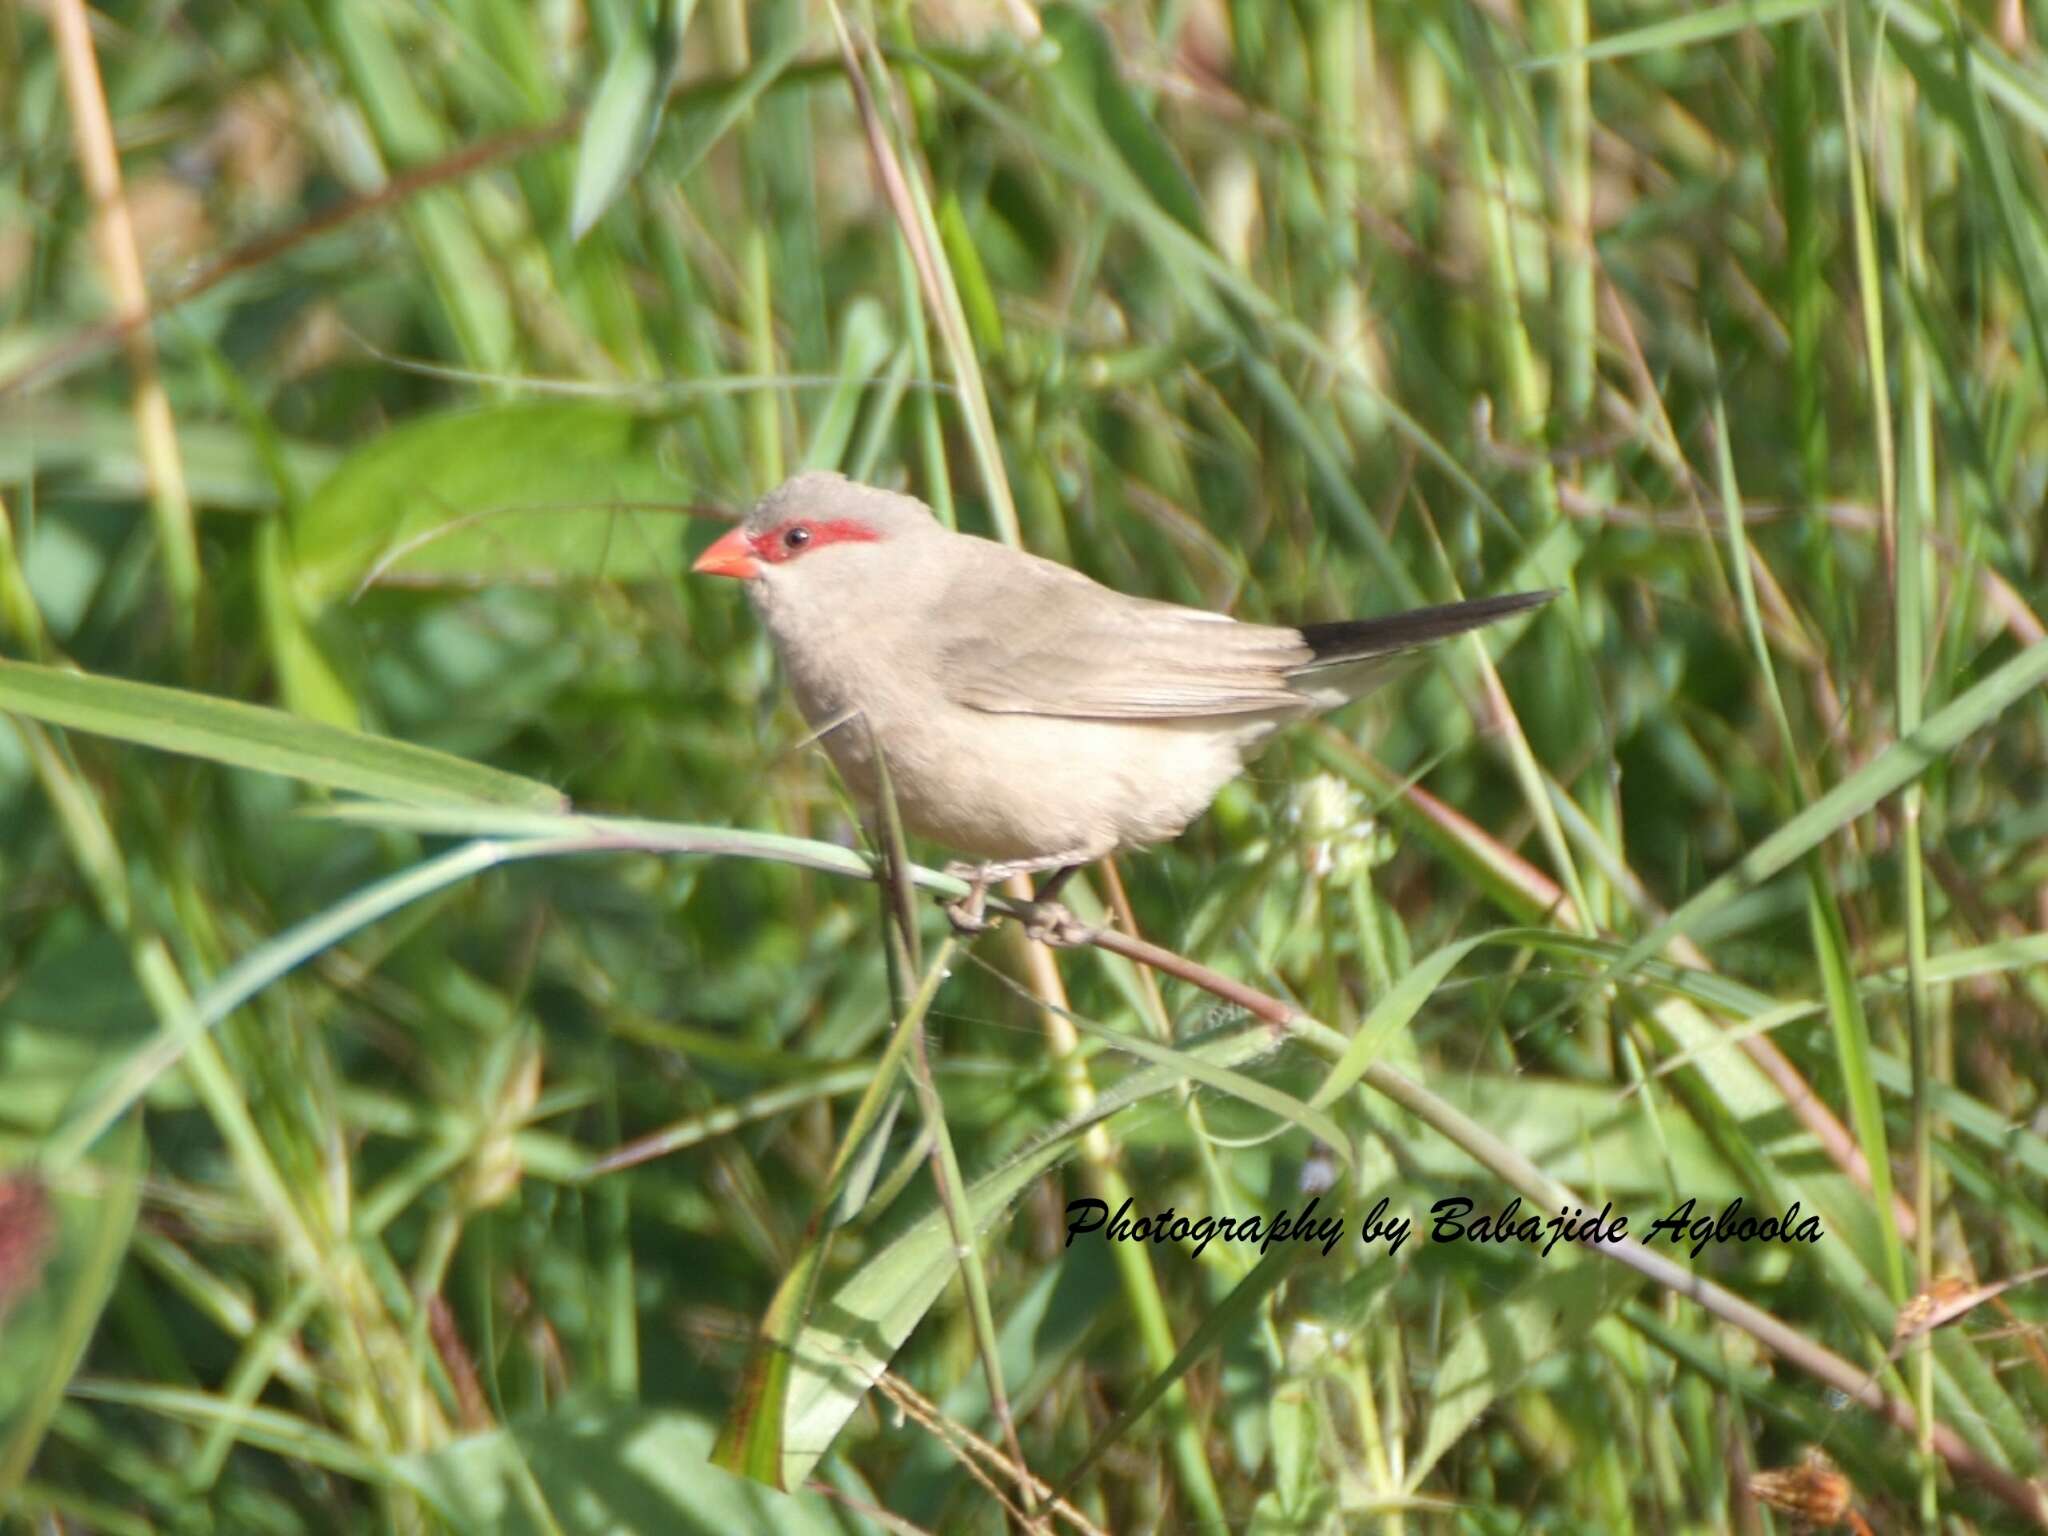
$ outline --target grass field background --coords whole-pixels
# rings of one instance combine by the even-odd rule
[[[2048,408],[2048,81],[2036,5],[1503,3],[811,4],[804,0],[291,0],[273,5],[41,2],[0,8],[0,1515],[32,1531],[1787,1531],[1785,1468],[1883,1530],[1997,1531],[2046,1525],[2048,1368],[2037,1288],[1982,1292],[2048,1261]],[[1167,971],[1001,932],[959,948],[927,899],[906,936],[737,591],[683,574],[726,512],[807,466],[914,490],[956,525],[1066,561],[1125,591],[1297,622],[1551,585],[1560,599],[1272,747],[1181,840],[1077,881],[1071,902],[1184,958]],[[1065,1240],[1068,1201],[1269,1217],[1313,1194],[1355,1234],[1371,1208],[1616,1206],[1637,1233],[1681,1203],[1818,1215],[1821,1243],[1657,1244],[1663,1271],[1568,1246],[1409,1242],[1336,1251]]]

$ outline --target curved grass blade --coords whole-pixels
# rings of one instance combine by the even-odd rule
[[[412,805],[513,807],[539,811],[566,809],[568,798],[550,786],[414,744],[365,734],[277,710],[178,689],[0,659],[0,710],[118,740]]]
[[[1446,945],[1413,966],[1375,1004],[1308,1103],[1317,1110],[1326,1108],[1359,1082],[1395,1032],[1405,1027],[1450,973],[1470,952],[1484,944],[1511,941],[1518,936],[1518,930],[1498,930]]]
[[[619,39],[593,97],[579,137],[570,222],[570,240],[579,242],[628,184],[654,141],[662,110],[661,80],[651,28],[637,24],[642,18],[628,13],[625,35]]]
[[[182,1058],[190,1042],[279,977],[363,927],[416,900],[503,862],[609,846],[584,836],[531,839],[520,843],[474,842],[388,878],[270,940],[240,960],[194,999],[188,1017],[172,1021],[124,1062],[103,1089],[55,1133],[48,1154],[48,1165],[61,1170],[76,1160],[166,1072]]]

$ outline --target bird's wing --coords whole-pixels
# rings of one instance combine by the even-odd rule
[[[1221,614],[1126,596],[1052,562],[994,546],[959,565],[934,616],[936,662],[943,691],[958,704],[987,713],[1118,720],[1161,720],[1299,711],[1312,706],[1286,683],[1287,673],[1313,661],[1314,652],[1295,630],[1241,623]]]

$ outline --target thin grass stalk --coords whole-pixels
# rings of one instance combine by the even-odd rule
[[[876,167],[896,216],[929,310],[949,354],[998,536],[1014,547],[1021,543],[1016,515],[978,364],[973,355],[966,322],[920,176],[910,176],[868,80],[836,2],[832,15]],[[1184,1490],[1204,1527],[1223,1525],[1221,1498],[1178,1382],[1167,1404],[1175,1459]],[[1159,1370],[1170,1366],[1175,1350],[1163,1298],[1148,1258],[1132,1245],[1118,1245],[1117,1263],[1142,1334]],[[1051,1005],[1041,1010],[1053,1057],[1073,1063],[1066,1078],[1070,1095],[1088,1080],[1072,1027],[1057,1015],[1065,993],[1049,958],[1031,961],[1033,991]],[[1118,1206],[1129,1192],[1114,1164],[1106,1135],[1098,1126],[1083,1143],[1083,1158],[1100,1196]],[[885,84],[890,78],[878,55],[872,65]],[[1077,1105],[1093,1100],[1091,1086]],[[1000,1382],[992,1375],[992,1385],[1000,1399]]]
[[[924,1019],[947,975],[955,941],[949,936],[940,946],[913,995],[897,1003],[896,979],[907,957],[889,919],[890,895],[877,881],[877,899],[882,905],[887,959],[892,971],[892,1001],[897,1017],[890,1039],[841,1138],[813,1206],[794,1267],[784,1278],[758,1327],[743,1390],[749,1394],[725,1421],[711,1456],[715,1465],[781,1487],[781,1416],[788,1387],[789,1351],[813,1309],[835,1223],[833,1213],[863,1145],[880,1127]],[[758,1421],[764,1411],[771,1419],[765,1432]]]
[[[774,323],[774,292],[767,230],[759,219],[750,219],[740,237],[736,265],[740,281],[741,327],[750,371],[759,378],[773,377],[779,372]],[[757,490],[765,491],[782,482],[784,462],[780,410],[775,393],[765,390],[750,394],[745,403],[748,455]],[[735,79],[747,73],[751,59],[747,7],[736,0],[723,0],[713,11],[713,30],[721,68]],[[740,132],[749,136],[754,129],[751,109],[743,120]]]
[[[916,219],[919,246],[929,254],[928,270],[936,280],[937,323],[949,354],[969,440],[989,504],[990,519],[997,538],[1014,547],[1021,547],[1022,537],[1014,498],[988,396],[986,382],[961,294],[932,203],[929,174],[916,141],[901,116],[892,110],[883,127],[896,133],[900,148],[898,184],[908,193],[909,207]],[[866,40],[872,69],[887,89],[894,85],[884,57],[872,36]]]
[[[1581,54],[1591,37],[1588,0],[1552,0],[1552,24],[1567,55],[1558,68],[1556,81],[1558,136],[1554,179],[1560,217],[1553,263],[1561,364],[1553,396],[1558,428],[1567,433],[1581,432],[1591,419],[1597,381],[1597,334],[1592,213],[1593,187],[1591,146],[1593,118],[1590,96],[1590,64]]]
[[[742,280],[743,327],[750,367],[757,376],[772,377],[779,368],[775,335],[773,281],[766,230],[756,222],[742,235],[740,265]],[[774,391],[760,390],[747,395],[748,444],[758,489],[771,489],[785,478],[779,401]]]
[[[576,1174],[577,1182],[594,1180],[704,1143],[749,1124],[757,1123],[819,1100],[865,1089],[874,1077],[874,1068],[860,1062],[722,1103],[714,1108],[638,1137],[585,1164]]]
[[[1786,260],[1783,282],[1801,492],[1810,504],[1818,504],[1826,492],[1828,447],[1820,362],[1822,306],[1827,295],[1822,272],[1823,243],[1812,182],[1816,119],[1811,19],[1800,17],[1779,25],[1772,37],[1776,56],[1774,116],[1775,153],[1786,231]],[[1834,569],[1831,546],[1818,528],[1808,523],[1804,543],[1825,602],[1832,608]]]
[[[1517,445],[1541,444],[1541,425],[1548,411],[1549,397],[1523,317],[1515,231],[1512,222],[1514,176],[1494,152],[1492,126],[1502,111],[1472,123],[1467,143],[1475,196],[1482,201],[1493,316],[1491,331],[1507,381],[1508,433]],[[1594,911],[1528,742],[1482,639],[1475,636],[1470,651],[1479,669],[1490,714],[1503,727],[1510,763],[1549,857],[1583,924]],[[1537,533],[1560,519],[1555,473],[1546,457],[1534,458],[1525,479],[1534,507]]]
[[[150,306],[136,236],[124,190],[118,151],[83,0],[53,0],[47,11],[60,58],[80,172],[96,209],[95,238],[126,346],[133,385],[132,409],[166,581],[178,650],[189,653],[198,637],[201,578],[195,524],[168,394],[159,376],[154,336],[144,323]]]
[[[1897,730],[1902,737],[1918,729],[1922,720],[1927,655],[1930,649],[1925,612],[1926,533],[1937,499],[1933,399],[1925,341],[1918,327],[1908,322],[1900,328],[1903,472],[1892,479],[1897,488],[1893,575],[1894,680]],[[1925,865],[1922,839],[1923,785],[1914,782],[1901,793],[1899,828],[1907,978],[1904,998],[1911,1077],[1912,1198],[1917,1219],[1913,1267],[1918,1287],[1927,1288],[1934,1276],[1934,1131],[1930,1089],[1936,1069],[1932,1039],[1933,1017],[1926,976],[1929,951]],[[1879,120],[1873,103],[1873,144],[1880,120],[1888,129],[1895,231],[1903,291],[1908,298],[1926,292],[1927,252],[1920,216],[1922,154],[1915,122],[1918,94],[1908,72],[1873,69],[1874,86],[1890,85],[1891,113]],[[1940,1519],[1938,1469],[1932,1441],[1936,1380],[1930,1339],[1917,1343],[1910,1366],[1913,1395],[1920,1417],[1918,1444],[1921,1460],[1919,1516],[1924,1529],[1935,1529]]]
[[[430,1315],[429,1300],[441,1290],[463,1234],[467,1213],[467,1201],[457,1201],[433,1212],[407,1284],[412,1306],[405,1326],[405,1338],[413,1368],[399,1409],[402,1446],[409,1452],[423,1451],[435,1444],[439,1405],[432,1392],[427,1364],[433,1358],[429,1333]],[[447,1426],[441,1422],[438,1429],[445,1434]]]
[[[291,1382],[290,1374],[304,1374],[303,1361],[299,1373],[288,1373],[280,1368],[281,1362],[296,1358],[295,1337],[323,1296],[319,1285],[303,1279],[296,1284],[286,1301],[258,1326],[248,1329],[242,1350],[219,1392],[223,1402],[237,1408],[248,1409],[260,1398],[274,1376],[284,1377],[293,1388],[309,1398],[317,1397],[313,1382],[303,1379]],[[235,1443],[233,1422],[226,1419],[209,1427],[188,1465],[187,1484],[192,1494],[202,1494],[214,1487]]]
[[[1850,19],[1846,7],[1838,5],[1831,19],[1835,37],[1859,292],[1877,456],[1880,525],[1891,562],[1896,611],[1912,632],[1897,636],[1899,667],[1911,656],[1913,676],[1910,687],[1900,678],[1900,734],[1902,739],[1919,729],[1921,626],[1918,600],[1919,564],[1907,568],[1896,547],[1898,504],[1898,459],[1891,405],[1884,314],[1884,286],[1877,245],[1874,206],[1864,164],[1866,135],[1859,131]],[[1906,1289],[1903,1255],[1898,1249],[1895,1225],[1886,1209],[1884,1224],[1895,1301],[1904,1302]],[[1908,1002],[1916,1057],[1925,1000],[1924,989]],[[1909,933],[1909,967],[1925,973],[1924,907],[1916,953]],[[1850,1076],[1850,1090],[1875,1105],[1875,1087]],[[1889,1170],[1873,1166],[1873,1177],[1889,1189]],[[1918,1241],[1932,1243],[1924,1209]],[[1863,1130],[1867,1155],[1882,1142]],[[1926,1384],[1925,1407],[1932,1412],[1932,1378]],[[1925,901],[1917,882],[1907,901]],[[1916,1106],[1924,1108],[1924,1083],[1916,1089]],[[1918,792],[1917,781],[1904,787],[1908,793]],[[1923,1497],[1931,1496],[1931,1484],[1923,1483]],[[1911,818],[1917,830],[1917,800]],[[1928,1170],[1922,1161],[1916,1179]],[[1858,1103],[1859,1119],[1868,1106]]]
[[[1225,1209],[1229,1199],[1226,1178],[1199,1098],[1191,1081],[1178,1090],[1182,1109],[1188,1118],[1198,1164],[1215,1209]],[[1173,1024],[1155,973],[1147,967],[1131,966],[1143,1005],[1140,1010],[1156,1040],[1168,1044],[1173,1038]],[[1096,866],[1109,895],[1109,909],[1117,926],[1133,934],[1141,931],[1114,857],[1105,859]],[[1260,1340],[1272,1365],[1278,1369],[1284,1355],[1268,1309],[1261,1313]],[[1043,1017],[1055,1016],[1066,1006],[1063,993],[1036,991]],[[1251,1268],[1250,1261],[1234,1262],[1229,1255],[1220,1253],[1215,1262],[1239,1278]],[[1056,967],[1045,967],[1054,989],[1061,983]],[[1030,975],[1035,982],[1040,974],[1034,961]],[[1083,1067],[1082,1080],[1086,1082],[1085,1067],[1076,1057],[1075,1064]]]
[[[1552,390],[1551,441],[1575,442],[1593,429],[1598,387],[1597,253],[1593,225],[1594,171],[1592,144],[1594,120],[1590,91],[1591,66],[1582,53],[1592,39],[1588,0],[1553,0],[1550,21],[1566,57],[1558,67],[1556,84],[1556,142],[1551,181],[1558,211],[1552,262],[1552,300],[1557,326],[1557,367]],[[1604,845],[1620,849],[1623,821],[1618,782],[1613,774],[1595,773],[1580,785]],[[1587,918],[1599,927],[1615,923],[1622,898],[1602,878],[1586,894],[1597,904]],[[1615,478],[1610,467],[1596,462],[1584,471],[1584,487],[1597,496],[1612,496]],[[1576,618],[1578,597],[1568,595],[1572,616]],[[1604,737],[1610,729],[1604,711],[1599,717]]]
[[[924,496],[940,522],[949,529],[957,529],[958,521],[945,442],[945,429],[934,375],[927,316],[920,300],[915,262],[906,243],[900,240],[894,243],[901,311],[910,341],[913,375],[920,383],[914,406],[917,432],[917,446],[922,462]]]

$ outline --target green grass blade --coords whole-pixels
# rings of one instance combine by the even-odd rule
[[[1607,61],[1650,53],[1695,47],[1742,31],[1797,20],[1825,10],[1830,0],[1731,0],[1644,24],[1602,38],[1580,48],[1559,51],[1522,61],[1520,68],[1531,70],[1550,68],[1572,61]]]
[[[188,691],[0,659],[0,709],[55,725],[238,767],[277,774],[310,783],[418,806],[494,806],[545,810],[565,808],[567,799],[549,786],[413,744],[364,734],[270,709]]]
[[[367,925],[411,903],[508,860],[546,856],[603,846],[583,836],[532,839],[512,844],[483,842],[470,844],[374,884],[344,902],[260,945],[192,1000],[189,1017],[168,1021],[159,1036],[139,1049],[112,1074],[105,1088],[67,1120],[52,1140],[48,1156],[53,1167],[67,1167],[147,1092],[149,1086],[183,1057],[193,1041],[272,982]]]
[[[648,27],[636,24],[642,19],[632,9],[590,104],[579,139],[570,217],[570,239],[580,241],[629,183],[654,140],[662,105],[656,42]]]

